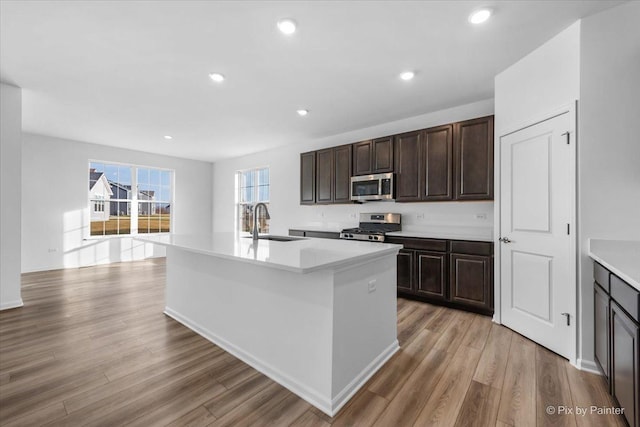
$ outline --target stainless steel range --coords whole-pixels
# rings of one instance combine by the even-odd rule
[[[401,214],[393,213],[360,213],[360,220],[358,228],[345,229],[340,232],[340,239],[362,240],[380,242],[384,242],[386,232],[401,231]]]

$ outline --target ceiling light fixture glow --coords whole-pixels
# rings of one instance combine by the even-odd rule
[[[165,135],[164,138],[168,140],[174,139],[173,138],[173,137],[169,135]]]
[[[475,11],[469,16],[468,21],[473,24],[479,24],[483,23],[489,19],[493,12],[489,9],[480,9],[476,11]]]
[[[406,81],[412,80],[414,78],[415,74],[413,71],[404,71],[406,72],[402,72],[399,77],[403,80]]]
[[[308,110],[304,109],[299,109],[298,111],[297,109],[297,114],[301,116],[306,116],[309,112]]]
[[[213,81],[219,83],[224,81],[225,79],[224,75],[223,75],[219,73],[210,73],[209,76]]]
[[[279,21],[278,20],[277,26],[280,31],[284,34],[286,35],[290,35],[294,33],[295,32],[297,27],[295,21],[291,20],[293,19],[283,19]]]

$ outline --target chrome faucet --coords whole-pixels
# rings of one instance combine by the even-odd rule
[[[270,215],[268,211],[268,209],[265,203],[261,202],[254,204],[253,213],[253,241],[257,241],[258,239],[258,210],[261,206],[262,207],[264,208],[265,214],[266,219],[270,219]]]

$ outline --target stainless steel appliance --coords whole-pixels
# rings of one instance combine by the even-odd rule
[[[394,196],[394,177],[393,173],[385,173],[381,174],[377,174],[351,177],[350,198],[353,201],[386,200],[392,200]]]
[[[341,239],[361,240],[379,242],[384,242],[386,232],[401,231],[401,214],[395,213],[360,213],[360,219],[359,226],[355,228],[343,229],[340,234]]]

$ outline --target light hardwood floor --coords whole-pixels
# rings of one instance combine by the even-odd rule
[[[0,425],[137,426],[234,426],[257,425],[292,426],[392,426],[467,425],[472,426],[625,425],[617,416],[547,414],[546,407],[611,407],[602,378],[575,370],[567,361],[504,327],[493,324],[488,317],[401,299],[398,303],[398,336],[402,348],[333,419],[328,417],[292,393],[163,314],[164,259],[145,261],[23,275],[23,308],[0,312]]]

